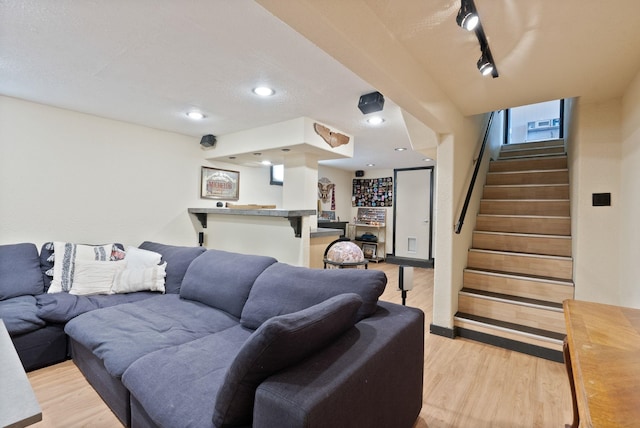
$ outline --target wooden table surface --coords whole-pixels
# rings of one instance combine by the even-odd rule
[[[640,426],[640,310],[616,306],[572,300],[565,300],[564,307],[568,342],[578,405],[581,427],[623,427]]]

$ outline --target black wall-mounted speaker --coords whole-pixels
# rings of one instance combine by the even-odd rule
[[[215,147],[216,141],[217,141],[215,136],[211,134],[209,134],[203,136],[200,142],[200,145],[207,148],[211,147]]]
[[[364,175],[364,170],[356,170],[355,172],[355,176],[358,177],[363,177]]]
[[[379,92],[374,92],[368,94],[362,95],[359,100],[358,107],[364,115],[366,114],[383,110],[384,103],[384,99],[383,95]]]

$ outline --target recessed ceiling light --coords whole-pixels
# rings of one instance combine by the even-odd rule
[[[253,89],[253,92],[257,95],[265,97],[275,94],[275,92],[272,88],[264,86],[260,86]]]
[[[393,149],[398,152],[406,151],[408,149],[403,147],[400,147]]]
[[[230,161],[231,160],[236,159],[236,156],[229,156]]]
[[[376,165],[372,163],[371,163],[365,165],[368,167],[372,167]]]
[[[428,158],[423,158],[422,160],[426,162],[429,162],[433,160],[434,159]]]
[[[253,155],[256,156],[260,156],[263,154],[260,152],[254,152]]]
[[[284,148],[282,149],[281,150],[281,151],[286,152],[288,152],[292,150],[289,148]]]
[[[374,116],[372,117],[367,119],[367,122],[372,125],[378,125],[382,124],[385,120],[385,119],[379,116]]]
[[[262,163],[260,164],[265,165],[271,165],[271,161],[267,160],[264,160],[260,162]]]
[[[196,111],[191,111],[185,114],[191,119],[196,120],[200,120],[204,118],[205,116],[202,112]]]

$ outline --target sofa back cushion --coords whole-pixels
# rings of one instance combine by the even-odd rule
[[[183,279],[188,268],[192,261],[207,250],[203,247],[191,247],[167,245],[148,241],[144,241],[138,248],[162,254],[162,261],[167,263],[166,269],[165,286],[165,292],[168,294],[179,294]]]
[[[21,244],[0,245],[0,300],[4,300],[19,296],[30,295],[37,295],[44,292],[44,284],[40,268],[40,262],[37,247],[31,243],[19,243]]]
[[[277,263],[266,269],[257,279],[250,293],[241,315],[241,324],[248,328],[255,329],[271,317],[298,311],[319,303],[331,297],[344,293],[355,293],[361,296],[363,303],[358,313],[358,320],[369,316],[376,310],[378,298],[385,289],[387,278],[384,272],[378,270],[350,269],[330,269],[324,270],[293,266],[283,263]]]
[[[226,312],[237,318],[241,315],[243,307],[256,278],[269,266],[276,263],[276,259],[266,256],[240,254],[218,250],[208,250],[192,262],[185,275],[180,293],[182,298],[197,301]]]
[[[240,426],[249,425],[252,418],[255,392],[260,383],[272,374],[297,363],[322,349],[354,325],[357,312],[362,303],[361,297],[353,293],[349,293],[336,296],[301,311],[272,318],[260,326],[241,347],[225,374],[223,383],[219,389],[216,397],[213,418],[214,427]]]

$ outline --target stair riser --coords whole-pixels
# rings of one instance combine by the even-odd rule
[[[567,238],[562,238],[542,236],[525,236],[494,234],[490,234],[479,232],[473,232],[472,248],[479,249],[514,252],[532,254],[538,254],[570,257],[572,253],[571,239]]]
[[[537,184],[541,185],[546,184],[569,184],[569,175],[567,170],[563,170],[559,171],[535,171],[529,172],[497,173],[488,173],[486,179],[485,185],[526,185]]]
[[[490,161],[489,172],[506,172],[517,171],[540,170],[544,170],[567,169],[568,162],[566,156],[559,157],[540,158],[532,159],[517,159]]]
[[[534,233],[550,235],[558,235],[569,236],[571,233],[571,224],[569,218],[526,217],[510,216],[498,216],[482,215],[477,217],[476,230],[481,231],[507,232],[510,233]]]
[[[562,344],[558,344],[551,342],[530,337],[515,331],[504,331],[493,327],[489,325],[478,325],[474,323],[467,322],[461,319],[456,319],[454,322],[454,327],[463,328],[491,335],[537,346],[557,351],[562,352]]]
[[[514,254],[469,251],[467,267],[473,269],[487,270],[553,278],[568,280],[572,280],[573,263],[571,259],[561,259],[545,257],[525,256]]]
[[[563,146],[555,146],[557,147],[534,148],[518,150],[502,150],[498,158],[503,159],[514,157],[527,156],[534,156],[556,154],[564,154],[565,150]]]
[[[568,217],[570,214],[570,204],[568,200],[554,201],[528,201],[506,200],[481,200],[479,214],[512,215],[545,216],[561,216]]]
[[[501,321],[513,323],[563,334],[567,333],[566,332],[564,317],[562,312],[524,306],[506,302],[496,301],[464,295],[459,295],[458,304],[458,311],[474,315],[490,318]]]
[[[463,287],[526,298],[534,299],[558,303],[562,303],[565,299],[572,299],[574,296],[574,287],[567,285],[562,285],[550,282],[536,281],[529,280],[525,278],[521,278],[506,276],[499,276],[481,272],[465,271],[463,278]]]
[[[517,186],[513,187],[491,186],[485,186],[483,194],[483,199],[570,199],[569,185],[555,185],[553,186]]]

